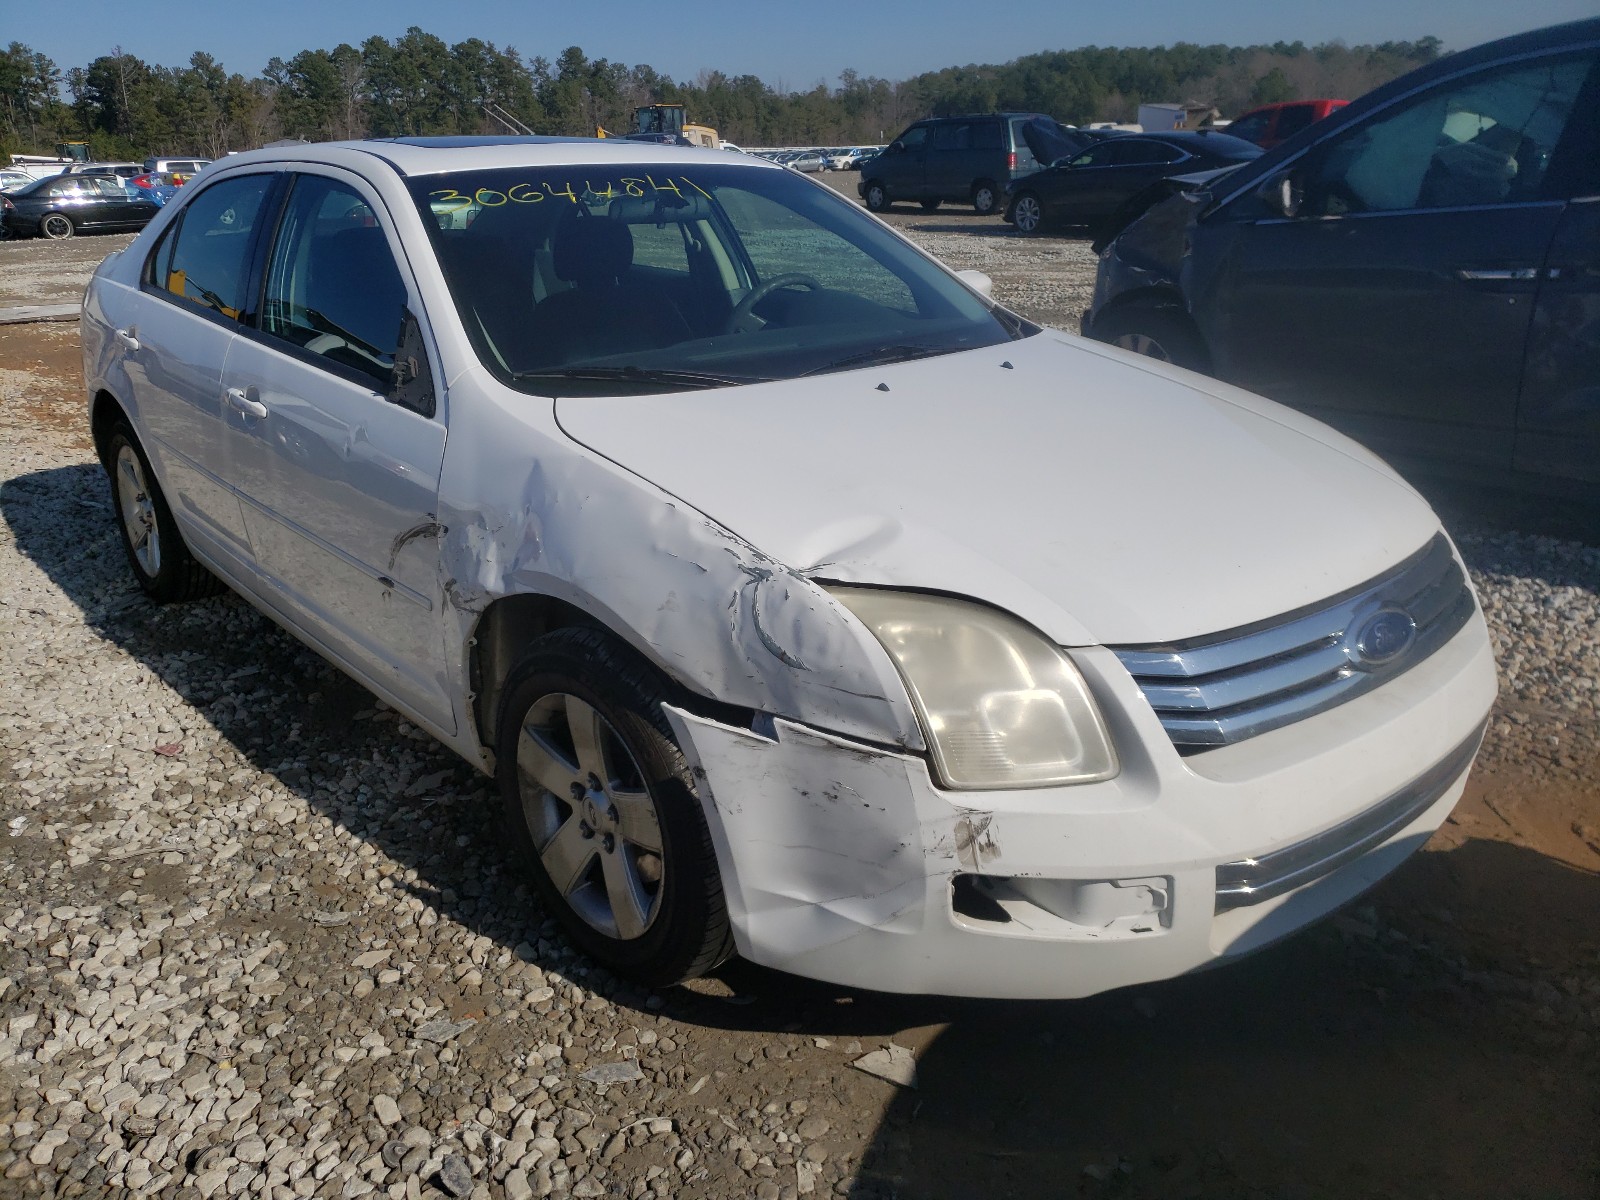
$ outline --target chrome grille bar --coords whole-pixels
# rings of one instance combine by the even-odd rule
[[[1114,648],[1116,654],[1138,683],[1174,743],[1185,753],[1232,744],[1319,713],[1374,688],[1404,672],[1444,645],[1470,619],[1475,605],[1467,581],[1442,533],[1411,557],[1379,578],[1313,607],[1238,629],[1170,646]],[[1415,633],[1401,654],[1368,660],[1359,648],[1365,625],[1385,610],[1409,615]]]

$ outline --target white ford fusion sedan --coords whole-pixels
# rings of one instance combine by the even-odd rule
[[[890,991],[1065,998],[1196,970],[1265,945],[1344,903],[1391,870],[1442,822],[1459,796],[1496,689],[1486,626],[1458,557],[1426,503],[1369,453],[1311,420],[1224,385],[1026,322],[830,190],[760,159],[621,141],[471,138],[353,142],[244,153],[213,165],[95,276],[84,303],[83,342],[92,427],[138,584],[157,602],[196,596],[225,583],[498,782],[509,835],[548,907],[594,959],[650,984],[703,973],[731,953],[802,975]]]

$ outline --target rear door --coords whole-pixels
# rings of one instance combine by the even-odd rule
[[[1312,147],[1292,170],[1304,198],[1295,218],[1272,215],[1256,197],[1243,197],[1217,218],[1243,220],[1221,273],[1217,305],[1195,305],[1220,376],[1316,415],[1376,447],[1467,465],[1510,468],[1523,359],[1538,280],[1566,204],[1546,187],[1546,174],[1593,67],[1593,53],[1515,60],[1449,79],[1395,102]]]
[[[1583,140],[1573,142],[1574,158],[1590,168],[1562,217],[1549,250],[1531,324],[1515,448],[1515,469],[1600,484],[1600,178],[1600,144],[1593,106]]]
[[[252,306],[252,266],[277,175],[264,173],[223,178],[194,196],[164,233],[145,264],[141,294],[110,316],[122,345],[138,430],[176,516],[210,559],[249,560],[241,508],[229,477],[224,446],[222,372],[229,350]]]
[[[1099,175],[1103,185],[1096,195],[1092,216],[1099,218],[1109,216],[1127,200],[1153,182],[1175,171],[1176,165],[1191,157],[1187,151],[1157,139],[1131,138],[1116,144],[1113,160],[1114,168]]]
[[[442,729],[455,728],[444,684],[436,499],[445,439],[444,424],[431,412],[413,411],[388,398],[405,309],[420,313],[397,240],[389,234],[387,212],[364,181],[331,169],[295,175],[267,264],[259,329],[239,338],[228,358],[225,377],[230,475],[241,495],[250,542],[268,600],[363,676]]]

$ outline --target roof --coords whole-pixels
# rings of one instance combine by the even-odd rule
[[[322,162],[353,167],[364,157],[383,161],[403,177],[424,176],[454,171],[475,171],[518,166],[541,167],[573,165],[676,165],[693,162],[703,165],[743,164],[753,169],[783,169],[760,160],[722,150],[663,145],[620,138],[596,138],[500,135],[479,136],[417,137],[314,143],[254,150],[227,158],[228,166],[274,162]]]

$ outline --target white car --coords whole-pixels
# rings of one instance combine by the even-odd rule
[[[482,138],[329,144],[245,153],[211,165],[95,276],[84,303],[83,340],[93,438],[108,472],[134,577],[155,601],[197,596],[224,582],[499,783],[510,840],[576,943],[613,969],[654,984],[703,972],[731,953],[803,975],[884,990],[1063,998],[1184,973],[1265,945],[1346,902],[1393,868],[1442,822],[1459,796],[1496,689],[1488,632],[1458,557],[1427,505],[1376,458],[1316,422],[1224,385],[1026,322],[828,188],[757,159],[629,142]]]

